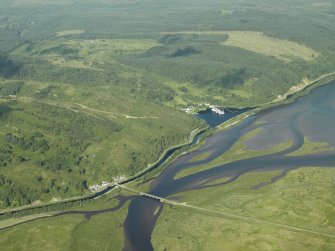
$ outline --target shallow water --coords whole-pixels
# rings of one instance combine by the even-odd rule
[[[249,172],[259,172],[271,170],[279,170],[278,176],[273,178],[271,182],[275,182],[283,177],[290,170],[301,167],[335,167],[335,150],[328,150],[320,153],[311,153],[300,156],[290,156],[289,154],[301,148],[304,144],[305,138],[317,142],[328,143],[330,148],[335,146],[335,97],[335,81],[325,86],[315,89],[308,95],[291,104],[265,110],[244,120],[239,124],[224,131],[220,131],[206,139],[205,144],[199,149],[180,157],[165,169],[156,177],[149,180],[150,186],[148,193],[167,198],[176,198],[176,194],[185,191],[194,190],[223,185],[228,185],[242,175]],[[124,250],[153,250],[151,242],[151,236],[164,205],[157,200],[135,195],[133,196],[120,196],[114,197],[120,202],[114,207],[106,210],[86,211],[73,211],[60,214],[53,217],[69,214],[81,214],[88,218],[98,214],[116,211],[130,201],[127,218],[123,224],[125,239]],[[242,137],[255,129],[260,129],[260,132],[245,142],[247,149],[261,150],[270,148],[284,142],[292,142],[287,148],[278,152],[262,156],[244,159],[216,166],[207,170],[197,171],[180,178],[176,178],[179,172],[186,169],[191,169],[210,162],[225,153]],[[255,185],[250,189],[256,189],[269,184],[269,181]],[[207,153],[205,158],[194,162],[194,157]],[[225,177],[224,182],[218,182]]]
[[[331,146],[335,146],[335,138],[334,134],[335,120],[335,82],[316,89],[306,96],[301,98],[294,103],[263,111],[246,119],[238,125],[227,130],[219,132],[207,139],[205,145],[197,150],[179,158],[164,170],[161,174],[151,181],[149,193],[162,197],[167,197],[184,191],[200,189],[213,186],[226,185],[236,180],[239,176],[249,172],[257,172],[271,170],[279,170],[281,174],[274,178],[273,182],[283,177],[287,171],[304,166],[335,167],[335,152],[331,151],[300,156],[288,156],[288,154],[297,150],[303,146],[306,137],[313,141],[327,143]],[[154,214],[158,207],[162,210],[163,204],[149,198],[137,197],[130,202],[127,218],[124,223],[126,241],[124,250],[152,250],[151,235],[160,213]],[[240,137],[257,128],[261,128],[260,132],[246,142],[247,148],[259,150],[271,148],[282,142],[293,142],[288,148],[276,153],[237,161],[217,166],[208,170],[195,172],[184,177],[175,179],[176,175],[182,170],[208,163],[228,151]],[[190,162],[190,160],[206,151],[210,155],[201,161]],[[213,185],[209,183],[227,177],[228,181]],[[257,184],[253,189],[267,185],[267,183]]]

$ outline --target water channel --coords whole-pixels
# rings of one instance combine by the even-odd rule
[[[290,170],[301,167],[335,167],[335,138],[334,134],[335,122],[335,81],[324,86],[314,89],[306,96],[300,98],[293,103],[264,110],[245,119],[236,126],[218,132],[207,138],[203,146],[196,150],[180,157],[167,167],[157,176],[149,181],[149,189],[147,193],[166,198],[170,198],[181,192],[217,186],[228,185],[242,175],[249,172],[261,172],[271,170],[278,170],[280,174],[270,182],[275,182],[286,174]],[[156,222],[159,217],[164,205],[156,200],[140,196],[119,196],[114,199],[119,199],[119,205],[110,209],[99,211],[75,211],[58,214],[83,214],[88,218],[101,213],[112,212],[121,208],[129,200],[128,213],[123,225],[125,237],[124,250],[153,250],[151,238]],[[247,149],[254,150],[262,150],[271,148],[281,143],[289,142],[286,148],[274,153],[256,157],[246,158],[213,167],[209,169],[197,171],[182,177],[177,177],[178,173],[186,169],[191,169],[210,162],[228,151],[241,137],[259,128],[258,133],[244,142]],[[307,137],[310,142],[321,142],[329,145],[325,150],[299,155],[290,155],[304,146]],[[230,118],[219,117],[210,111],[206,111],[198,115],[207,121],[212,127]],[[199,160],[193,161],[196,156],[206,156]],[[268,183],[257,184],[256,189],[262,186],[266,186]],[[212,183],[224,178],[229,178],[223,182]],[[240,114],[239,110],[235,115]]]
[[[209,137],[201,148],[186,155],[180,157],[162,172],[155,179],[151,181],[148,193],[166,198],[184,191],[200,189],[212,186],[228,185],[242,175],[249,172],[259,172],[270,170],[280,170],[280,175],[272,180],[274,182],[282,177],[290,170],[304,166],[335,167],[335,150],[330,150],[298,156],[288,155],[303,147],[306,137],[311,141],[328,143],[330,149],[335,147],[335,138],[334,134],[335,122],[335,81],[325,86],[316,88],[307,95],[290,104],[266,110],[249,117],[236,126],[223,131],[220,131]],[[151,237],[154,228],[163,206],[160,202],[145,197],[133,197],[130,203],[127,217],[124,223],[124,231],[126,239],[124,250],[152,250]],[[261,129],[259,133],[245,142],[247,149],[258,150],[268,149],[284,142],[291,142],[287,148],[278,152],[258,157],[244,159],[217,166],[208,170],[198,171],[181,178],[176,178],[177,174],[182,170],[196,167],[208,163],[226,152],[243,136],[257,128]],[[207,153],[205,158],[195,162],[191,160],[195,157]],[[230,180],[213,185],[213,181],[219,180],[226,177]],[[258,186],[265,186],[265,183]],[[157,206],[159,209],[157,214]]]

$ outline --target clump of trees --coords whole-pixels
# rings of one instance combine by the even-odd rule
[[[9,95],[17,95],[20,91],[24,83],[23,81],[8,81],[0,83],[0,95],[8,96]]]
[[[76,113],[66,109],[36,102],[23,109],[11,108],[16,112],[11,112],[4,116],[2,121],[6,124],[20,124],[20,130],[15,130],[7,129],[5,134],[0,137],[0,168],[10,168],[15,165],[25,162],[25,165],[46,171],[51,174],[56,173],[73,176],[74,180],[64,186],[61,179],[56,178],[52,180],[39,175],[35,180],[40,184],[32,189],[28,189],[21,183],[8,177],[4,176],[0,185],[0,207],[17,206],[31,203],[37,199],[49,199],[56,194],[63,197],[77,195],[82,193],[88,189],[88,184],[85,178],[86,170],[92,168],[92,163],[88,161],[84,151],[94,142],[98,142],[107,137],[112,133],[120,132],[123,128],[118,122],[111,120],[104,120],[81,113]],[[33,127],[35,131],[31,131]]]
[[[249,79],[251,74],[248,72],[246,68],[240,68],[242,69],[233,70],[232,72],[225,75],[219,78],[214,81],[215,84],[221,87],[230,89],[238,86],[243,84],[244,83]]]
[[[11,145],[7,144],[3,144],[1,145],[0,146],[0,167],[3,166],[7,166],[12,160],[13,150]]]
[[[34,135],[28,136],[24,136],[18,137],[10,133],[6,133],[5,136],[5,141],[9,143],[17,146],[21,149],[25,151],[29,150],[34,152],[39,151],[40,153],[44,153],[49,150],[50,147],[48,142],[44,139],[43,135],[39,133],[35,133]]]
[[[182,57],[194,54],[196,54],[201,53],[192,46],[186,46],[185,48],[181,48],[176,51],[169,56],[172,57]]]
[[[79,51],[79,49],[73,48],[68,47],[64,45],[60,45],[50,48],[46,49],[40,52],[40,54],[53,54],[70,55],[77,55],[77,54]]]
[[[0,53],[7,53],[11,51],[16,48],[22,44],[22,41],[20,37],[20,32],[18,29],[18,27],[0,27]]]
[[[21,66],[18,62],[14,62],[8,55],[0,53],[0,76],[7,78],[13,77],[17,73]]]
[[[17,184],[10,179],[9,179],[2,175],[0,175],[0,205],[3,207],[11,207],[23,205],[28,204],[30,204],[38,199],[39,193],[40,192],[35,189],[33,189],[29,187],[24,187]]]

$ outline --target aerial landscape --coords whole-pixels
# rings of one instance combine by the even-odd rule
[[[0,0],[0,250],[93,250],[158,251],[211,250],[335,250],[335,0],[164,0]]]

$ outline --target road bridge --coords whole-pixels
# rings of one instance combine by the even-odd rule
[[[162,203],[168,204],[171,205],[183,204],[185,203],[180,203],[169,200],[152,194],[147,193],[130,188],[120,184],[115,183],[115,186],[125,190],[127,190],[133,193],[137,194],[141,196],[150,198],[161,202]]]
[[[183,203],[177,202],[167,199],[154,195],[136,190],[119,184],[115,184],[115,186],[120,188],[134,193],[139,195],[160,201],[162,203],[170,205],[177,206],[203,212],[208,214],[208,213],[227,218],[238,220],[245,222],[251,222],[265,224],[280,228],[286,229],[291,231],[308,233],[311,234],[319,235],[327,237],[335,238],[335,235],[320,232],[303,228],[288,225],[279,223],[272,222],[255,218],[238,215],[204,208],[187,204],[186,202]]]

